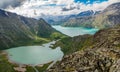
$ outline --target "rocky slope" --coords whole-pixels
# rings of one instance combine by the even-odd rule
[[[82,12],[75,16],[70,18],[63,23],[62,26],[69,27],[78,27],[79,26],[91,28],[92,27],[91,23],[92,24],[94,20],[94,16],[101,13],[100,11],[96,11],[94,12],[93,10],[90,10]]]
[[[120,2],[116,3],[115,3],[109,6],[104,10],[101,12],[99,12],[93,15],[92,16],[88,14],[84,17],[82,17],[70,19],[63,23],[63,26],[71,26],[76,27],[80,26],[87,27],[91,27],[102,28],[111,27],[120,23],[120,9],[119,11],[120,7]]]
[[[114,25],[120,24],[120,2],[117,3],[115,3],[109,6],[100,14],[96,16],[95,17],[94,21],[92,25],[95,27],[102,28],[115,26]]]
[[[42,19],[38,20],[34,19],[21,16],[18,15],[13,13],[7,12],[3,10],[0,10],[0,49],[4,49],[16,46],[26,45],[39,44],[49,41],[47,39],[49,39],[50,39],[51,35],[55,32],[60,33],[58,32],[54,29],[47,23]],[[46,39],[44,38],[48,38]]]
[[[71,18],[62,24],[62,26],[69,27],[79,27],[79,26],[91,28],[92,26],[91,25],[93,21],[94,20],[92,16],[84,16],[86,17],[82,16],[84,17],[72,18]]]
[[[112,28],[106,29],[104,29],[99,31],[93,36],[92,45],[90,45],[85,48],[81,50],[65,56],[64,57],[61,61],[57,63],[46,72],[119,72],[120,70],[120,26],[117,26]]]

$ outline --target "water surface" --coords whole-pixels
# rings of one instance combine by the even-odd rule
[[[57,25],[53,26],[52,27],[61,32],[64,34],[65,34],[72,37],[75,36],[87,34],[92,34],[92,35],[96,33],[98,30],[99,29],[91,28],[77,27],[64,27]]]
[[[60,47],[59,47],[55,49],[52,49],[49,47],[52,43],[53,45],[53,42],[49,42],[51,43],[43,44],[43,46],[26,46],[14,48],[6,50],[8,52],[10,60],[14,62],[22,64],[26,64],[35,65],[48,63],[52,61],[54,61],[61,60],[63,56],[63,52],[61,51]]]

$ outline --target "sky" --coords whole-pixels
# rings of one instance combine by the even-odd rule
[[[96,2],[99,3],[106,1],[109,1],[107,0],[73,0],[76,2],[80,2],[86,4],[92,4]]]
[[[89,10],[98,11],[105,9],[107,6],[111,4],[116,2],[120,2],[120,0],[26,0],[19,5],[13,8],[14,7],[10,7],[12,6],[8,4],[6,8],[3,8],[6,10],[11,12],[15,12],[16,13],[24,16],[36,18],[44,16],[55,16],[66,15],[77,14],[83,11]],[[11,4],[9,0],[2,0],[5,1]],[[1,1],[0,5],[1,7],[1,4],[4,5]],[[13,2],[11,3],[15,3],[14,1],[16,0],[12,0]]]
[[[5,8],[9,6],[10,4],[13,8],[14,7],[18,6],[24,1],[26,0],[0,0],[0,8]]]

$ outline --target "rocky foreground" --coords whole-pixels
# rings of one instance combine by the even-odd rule
[[[65,56],[64,57],[61,61],[57,63],[46,72],[120,72],[120,26],[117,26],[117,27],[106,29],[101,30],[94,35],[93,37],[93,41],[92,45],[91,45],[84,49],[73,53]]]

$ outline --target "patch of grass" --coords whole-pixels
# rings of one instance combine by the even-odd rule
[[[119,44],[116,46],[120,48],[120,44]]]
[[[12,68],[16,66],[17,66],[17,65],[9,63],[7,58],[5,53],[4,55],[1,51],[0,54],[0,72],[17,72]]]
[[[56,40],[59,39],[64,38],[66,36],[58,32],[55,32],[50,35],[51,38]]]
[[[46,71],[46,70],[51,63],[52,62],[45,64],[41,67],[37,66],[36,65],[36,69],[40,72],[42,72]]]
[[[34,68],[30,66],[28,66],[26,67],[27,71],[25,72],[36,72]]]

